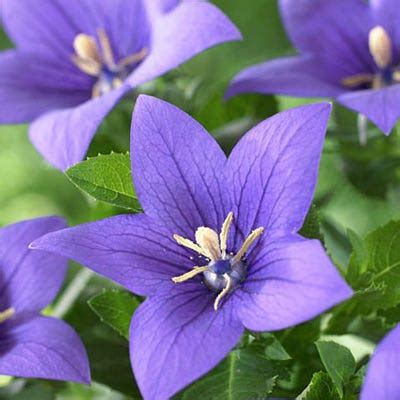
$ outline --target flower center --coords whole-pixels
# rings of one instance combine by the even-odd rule
[[[174,238],[178,244],[190,249],[205,257],[208,262],[206,266],[196,266],[188,272],[182,275],[172,278],[173,282],[178,283],[184,282],[202,273],[204,282],[210,290],[218,293],[214,303],[214,309],[217,310],[223,298],[241,284],[246,277],[247,273],[247,264],[245,258],[245,254],[253,243],[263,232],[264,228],[260,227],[252,231],[243,243],[239,251],[235,254],[227,252],[227,241],[229,232],[233,219],[233,213],[230,212],[223,223],[220,234],[207,227],[200,227],[196,230],[195,235],[196,242],[187,239],[175,234]]]
[[[380,89],[396,83],[400,83],[400,68],[393,66],[392,43],[390,36],[382,26],[376,26],[369,32],[369,50],[377,67],[377,73],[361,73],[344,78],[341,82],[343,86],[350,88],[356,88],[360,86],[366,86],[373,89]]]
[[[121,86],[124,81],[135,66],[145,58],[148,50],[144,48],[137,53],[128,56],[117,62],[116,62],[111,44],[109,38],[103,29],[98,29],[97,32],[98,41],[92,36],[83,33],[79,34],[75,37],[73,45],[75,52],[71,59],[79,69],[88,75],[97,78],[92,90],[92,97],[95,98],[104,95]]]
[[[11,318],[15,313],[15,309],[13,308],[9,308],[1,312],[0,313],[0,323],[2,323]]]

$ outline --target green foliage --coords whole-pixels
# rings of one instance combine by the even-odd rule
[[[339,394],[334,386],[332,381],[328,374],[322,371],[314,374],[310,383],[306,390],[305,395],[303,398],[305,400],[340,400]]]
[[[201,399],[218,400],[222,399],[227,400],[232,400],[265,399],[272,390],[279,372],[272,362],[251,348],[232,351],[227,358],[212,371],[203,378],[185,390],[179,398],[183,400]]]
[[[335,387],[339,394],[340,398],[343,398],[344,390],[344,386],[348,383],[355,372],[356,368],[356,362],[351,352],[345,347],[333,342],[323,341],[319,341],[315,343],[325,368],[333,382]]]
[[[88,303],[92,310],[100,317],[101,321],[105,323],[117,331],[121,335],[127,339],[129,339],[129,328],[132,315],[135,310],[139,305],[139,301],[131,295],[129,293],[112,289],[104,290],[99,294],[91,298]]]
[[[112,153],[108,155],[99,155],[77,164],[67,170],[66,174],[73,183],[81,189],[96,199],[109,203],[113,205],[131,210],[135,212],[141,211],[133,186],[131,174],[130,159],[129,154],[122,154]]]

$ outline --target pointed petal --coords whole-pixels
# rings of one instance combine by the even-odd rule
[[[44,113],[57,108],[73,107],[88,99],[91,91],[91,79],[77,72],[75,67],[66,65],[58,60],[52,62],[40,55],[35,55],[11,50],[0,53],[0,102],[1,106],[0,123],[7,124],[29,122]]]
[[[400,84],[382,89],[374,90],[367,90],[351,92],[338,97],[338,102],[351,109],[364,115],[374,123],[382,130],[384,134],[389,135],[400,116],[400,110],[399,106],[400,98]]]
[[[230,97],[240,93],[250,93],[255,92],[265,94],[278,94],[305,97],[305,96],[316,97],[334,97],[345,90],[338,83],[341,77],[334,75],[326,73],[320,62],[311,56],[296,56],[277,59],[246,68],[233,79],[227,92],[226,97]]]
[[[37,151],[50,163],[59,169],[64,170],[81,161],[84,157],[88,149],[90,143],[98,127],[106,116],[120,99],[130,88],[124,84],[121,88],[114,90],[108,94],[98,98],[90,100],[75,108],[53,111],[43,115],[31,124],[29,132],[30,138]]]
[[[105,30],[111,42],[116,58],[127,56],[139,50],[147,44],[149,33],[149,26],[147,22],[146,13],[142,0],[107,0],[97,1],[87,0],[73,1],[63,0],[59,1],[47,0],[40,0],[40,6],[29,0],[2,0],[4,21],[5,27],[10,36],[18,48],[31,52],[41,53],[52,59],[56,58],[60,60],[70,61],[73,50],[73,42],[76,35],[83,32],[95,37],[98,28]]]
[[[213,308],[214,299],[206,288],[196,283],[188,283],[170,288],[145,301],[134,314],[131,325],[130,336],[130,345],[131,361],[134,373],[144,399],[153,400],[166,399],[171,397],[177,392],[216,366],[238,342],[243,332],[243,327],[233,316],[232,303],[227,302],[216,312]]]
[[[378,345],[369,363],[366,375],[364,381],[361,394],[361,400],[383,400],[396,399],[400,398],[400,381],[398,377],[398,366],[400,362],[400,325],[397,325],[392,331],[388,333]]]
[[[0,374],[29,378],[42,378],[90,384],[90,373],[87,355],[82,343],[75,331],[63,321],[45,317],[35,317],[30,319],[25,319],[11,323],[7,323],[7,329],[0,332]]]
[[[179,275],[190,270],[193,266],[194,261],[189,258],[191,254],[175,242],[171,232],[144,215],[121,215],[59,231],[45,236],[35,241],[30,247],[49,251],[70,258],[119,283],[131,291],[141,295],[148,295],[154,292],[166,282],[170,283],[172,277]]]
[[[17,223],[0,229],[0,311],[10,307],[15,308],[16,312],[27,311],[39,311],[48,305],[54,298],[62,285],[67,267],[67,261],[63,258],[40,251],[29,250],[28,245],[35,239],[49,232],[64,228],[66,225],[64,219],[57,217],[45,217]]]
[[[152,36],[150,47],[150,54],[128,79],[129,84],[133,87],[150,80],[178,66],[199,53],[211,47],[224,42],[242,39],[240,33],[228,18],[216,7],[208,2],[198,1],[183,1],[178,5],[167,13],[151,12]]]
[[[285,232],[295,232],[300,229],[310,206],[316,182],[320,157],[331,107],[327,102],[313,105],[303,106],[282,112],[262,122],[246,134],[233,150],[228,160],[227,177],[227,185],[233,192],[235,224],[242,229],[236,233],[235,247],[239,246],[252,230],[261,227],[265,228],[263,237],[274,236],[278,231]]]
[[[368,47],[368,33],[372,27],[373,21],[368,3],[362,0],[337,0],[333,1],[319,0],[280,0],[280,5],[285,27],[293,43],[301,52],[313,54],[328,65],[332,65],[347,76],[362,72],[368,72],[370,68],[375,68]]]
[[[223,207],[226,192],[223,188],[223,169],[226,162],[226,157],[216,142],[201,125],[185,113],[174,106],[158,99],[142,95],[137,100],[133,116],[131,136],[131,149],[133,177],[137,194],[141,204],[147,214],[161,221],[176,233],[192,240],[195,230],[200,226],[205,226],[219,231],[223,221],[226,216]]]
[[[243,290],[240,294],[242,303],[238,312],[242,322],[248,329],[258,331],[269,331],[285,329],[291,326],[310,320],[335,305],[351,297],[352,291],[330,261],[320,243],[315,240],[306,240],[299,237],[286,237],[264,246],[251,263],[249,274],[243,286]]]

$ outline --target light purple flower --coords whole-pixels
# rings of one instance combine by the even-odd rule
[[[41,378],[90,383],[90,374],[86,352],[78,336],[72,328],[63,321],[41,315],[40,311],[50,303],[57,294],[63,282],[68,262],[64,258],[41,251],[28,249],[29,244],[35,239],[49,232],[66,227],[63,219],[56,217],[46,217],[17,223],[0,229],[0,375],[7,375],[30,378]]]
[[[330,261],[318,241],[304,239],[296,233],[301,227],[311,202],[330,108],[329,103],[302,107],[279,114],[263,122],[250,131],[235,148],[228,160],[214,139],[193,119],[172,105],[148,96],[140,96],[136,104],[132,126],[131,151],[134,183],[145,214],[118,216],[49,234],[35,242],[32,246],[72,258],[119,283],[134,293],[148,297],[133,316],[130,334],[131,361],[136,378],[144,398],[162,400],[170,397],[219,363],[238,342],[245,328],[256,331],[279,330],[308,320],[351,296],[352,292]]]
[[[12,123],[33,122],[30,128],[30,137],[37,150],[54,166],[64,169],[82,160],[99,124],[125,93],[141,84],[165,73],[206,49],[219,43],[240,39],[240,33],[224,14],[213,5],[203,1],[104,0],[34,0],[3,0],[3,25],[17,48],[0,54],[0,123]]]
[[[398,370],[400,362],[400,325],[388,333],[378,345],[369,363],[361,394],[361,400],[395,400],[400,399],[400,382],[398,374]]]
[[[397,0],[366,0],[280,0],[280,6],[284,24],[292,42],[299,52],[297,56],[281,58],[247,68],[234,78],[228,91],[227,96],[245,92],[273,93],[303,97],[333,97],[341,104],[366,116],[380,128],[385,134],[389,134],[400,116],[400,8]]]

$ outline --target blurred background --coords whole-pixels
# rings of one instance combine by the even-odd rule
[[[213,0],[241,30],[244,40],[240,43],[229,43],[207,51],[169,74],[143,86],[123,100],[102,125],[88,155],[107,154],[111,151],[124,152],[129,150],[129,129],[132,110],[136,94],[145,92],[167,100],[188,112],[213,134],[228,153],[243,133],[259,121],[282,110],[305,103],[319,101],[315,99],[297,99],[277,96],[243,95],[224,102],[223,95],[231,78],[246,66],[269,59],[294,53],[283,29],[275,0]],[[345,269],[351,249],[347,233],[349,228],[362,236],[373,229],[399,216],[400,150],[400,134],[398,128],[387,138],[370,125],[368,144],[363,147],[359,145],[355,114],[335,105],[323,154],[318,185],[314,202],[318,212],[326,247],[336,263]],[[26,219],[44,215],[57,214],[65,216],[72,225],[124,212],[105,203],[98,202],[84,194],[71,183],[66,176],[46,164],[35,151],[27,139],[27,126],[0,126],[0,226]],[[74,384],[1,378],[0,398],[21,400],[72,399],[111,399],[140,398],[133,382],[129,363],[127,342],[99,322],[98,318],[87,305],[87,299],[112,284],[98,277],[90,276],[76,303],[66,313],[66,318],[81,335],[87,347],[91,361],[93,378],[96,382],[92,388]],[[65,288],[81,267],[73,264]],[[1,47],[5,49],[11,46],[5,34],[1,32]]]

